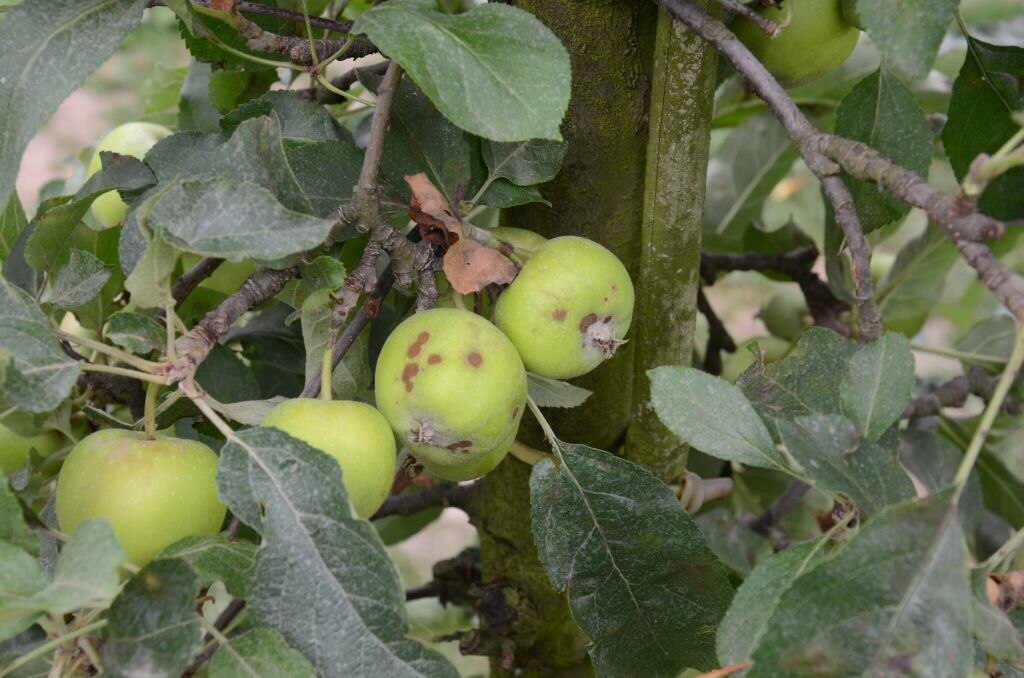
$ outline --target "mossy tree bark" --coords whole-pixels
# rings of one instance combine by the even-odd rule
[[[568,148],[560,175],[541,190],[553,206],[530,205],[506,211],[505,224],[532,229],[550,237],[572,233],[601,242],[620,257],[638,285],[638,314],[659,313],[650,324],[641,320],[633,337],[612,360],[577,382],[595,393],[580,409],[549,412],[553,428],[562,439],[619,453],[635,412],[634,391],[646,402],[646,386],[635,386],[634,377],[645,379],[642,370],[666,362],[686,362],[678,356],[691,350],[700,221],[714,76],[705,47],[665,24],[660,27],[656,5],[635,0],[514,0],[518,6],[536,15],[556,33],[569,51],[573,69],[573,92],[563,131]],[[484,626],[511,641],[516,664],[526,676],[583,676],[591,674],[585,651],[585,640],[573,624],[564,595],[554,591],[538,562],[530,524],[529,482],[530,467],[510,457],[487,476],[470,509],[480,534],[485,581],[498,583],[504,615],[516,617],[511,623],[484,619]],[[662,473],[657,458],[680,454],[677,442],[663,448],[661,439],[642,438],[638,430],[635,459]],[[655,45],[665,54],[658,55],[659,68],[685,70],[679,75],[655,74],[659,135],[648,149],[648,123]],[[655,276],[687,270],[678,285],[654,284],[643,266],[653,266]],[[669,154],[653,174],[646,168],[647,158]],[[658,299],[671,294],[672,312],[668,317]],[[524,429],[525,438],[540,448],[544,441]],[[499,659],[492,662],[493,675],[506,675]],[[685,93],[690,87],[701,102],[692,102]],[[671,181],[668,172],[681,172],[679,182]],[[649,407],[641,413],[648,426]],[[660,188],[644,188],[653,179]],[[677,324],[669,332],[665,321]],[[651,351],[651,359],[636,353]],[[688,209],[698,213],[686,219]],[[668,256],[678,263],[660,261]],[[677,198],[683,205],[668,205]]]

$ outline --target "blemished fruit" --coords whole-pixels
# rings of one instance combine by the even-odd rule
[[[765,365],[785,358],[791,348],[791,344],[783,339],[774,336],[754,337],[739,344],[735,352],[727,355],[722,362],[721,379],[734,383],[745,370],[756,361],[756,357],[749,347],[756,342],[764,354]]]
[[[246,279],[256,270],[257,266],[251,259],[238,262],[225,261],[219,265],[212,275],[205,279],[199,286],[216,291],[228,296],[238,291]],[[182,262],[185,272],[196,265],[203,257],[190,253],[183,253]]]
[[[107,134],[97,145],[87,171],[87,177],[91,177],[102,168],[100,151],[109,151],[142,159],[154,144],[172,134],[171,130],[161,125],[144,122],[133,122],[120,125]],[[116,191],[110,191],[98,197],[91,205],[91,212],[99,222],[109,228],[124,222],[127,211],[127,206]]]
[[[634,289],[628,273],[615,254],[595,242],[575,236],[563,236],[551,240],[535,251],[516,278],[499,298],[495,311],[495,322],[517,348],[527,369],[540,375],[558,379],[577,377],[591,371],[612,355],[623,340],[631,323],[634,304]]]
[[[48,431],[32,436],[22,436],[0,423],[0,473],[7,476],[18,470],[24,463],[31,449],[35,449],[41,456],[46,456],[57,450],[63,443],[63,436],[56,431]]]
[[[779,9],[767,8],[759,11],[765,16],[783,27],[775,38],[770,38],[751,20],[739,16],[730,26],[736,35],[784,87],[794,87],[820,78],[839,67],[852,54],[861,33],[844,19],[840,0],[785,0]]]
[[[488,231],[494,236],[512,245],[519,253],[528,255],[533,253],[546,243],[547,239],[536,232],[525,229],[510,227],[496,227]]]
[[[397,451],[393,433],[386,419],[371,405],[354,401],[331,401],[300,398],[283,402],[272,409],[261,425],[279,429],[336,459],[341,466],[343,481],[356,514],[364,518],[371,517],[388,496],[395,474]]]
[[[496,327],[480,316],[458,309],[437,308],[415,314],[397,326],[382,347],[375,373],[377,406],[401,440],[432,473],[446,479],[460,480],[478,477],[498,464],[512,443],[525,407],[527,388],[526,371],[514,346]]]
[[[91,434],[77,444],[65,460],[58,479],[56,494],[56,509],[59,528],[69,535],[85,520],[102,517],[109,520],[130,562],[141,566],[149,562],[164,548],[185,537],[216,534],[224,521],[226,509],[218,497],[215,479],[218,457],[210,448],[199,442],[160,435],[149,441],[143,432],[109,429]]]
[[[761,313],[761,318],[770,334],[789,341],[794,341],[806,327],[805,319],[808,315],[809,311],[802,294],[794,290],[788,290],[775,295]]]

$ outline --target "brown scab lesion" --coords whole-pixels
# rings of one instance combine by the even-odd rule
[[[429,340],[431,336],[429,332],[424,331],[419,334],[417,338],[409,347],[407,351],[407,356],[410,358],[414,358],[418,356],[422,348]]]
[[[512,410],[511,417],[510,419],[514,422],[520,412],[520,407],[519,405],[515,405]]]
[[[560,308],[555,310],[552,314],[553,319],[560,322],[565,320],[567,316],[567,310],[563,308]]]
[[[447,445],[446,448],[454,452],[468,452],[472,446],[472,441],[467,440],[463,440]]]
[[[405,365],[402,374],[402,381],[405,385],[405,390],[410,393],[414,388],[413,381],[419,370],[418,364],[410,362]]]
[[[435,365],[441,363],[443,359],[440,354],[434,353],[429,356],[427,361],[429,365]]]
[[[483,359],[482,355],[475,351],[468,354],[467,358],[467,362],[474,368],[478,368],[482,365]]]
[[[598,316],[594,313],[590,313],[584,317],[581,321],[579,326],[581,333],[585,333],[589,327],[593,324],[598,321]]]

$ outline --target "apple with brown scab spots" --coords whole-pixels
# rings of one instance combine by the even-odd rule
[[[480,316],[458,309],[437,308],[415,314],[396,327],[383,346],[376,367],[376,404],[400,439],[432,474],[446,479],[463,480],[479,476],[496,466],[513,442],[526,403],[527,381],[523,364],[514,346],[495,326]]]
[[[576,236],[565,236],[552,239],[535,251],[511,285],[500,295],[495,311],[495,322],[517,348],[527,369],[540,375],[558,379],[573,378],[587,373],[612,356],[622,343],[631,323],[634,304],[634,290],[628,272],[616,256],[598,243]]]

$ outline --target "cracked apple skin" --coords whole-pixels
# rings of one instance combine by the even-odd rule
[[[210,448],[196,441],[159,435],[153,440],[147,440],[143,432],[109,429],[94,433],[81,440],[68,455],[59,475],[56,493],[56,512],[60,529],[69,535],[86,519],[103,517],[109,521],[130,562],[140,566],[147,564],[166,547],[185,537],[217,534],[225,518],[226,508],[219,499],[215,479],[219,457]]]
[[[397,451],[393,433],[386,419],[371,405],[354,401],[332,401],[298,398],[278,404],[265,417],[261,426],[279,429],[336,459],[341,467],[343,481],[356,514],[367,519],[377,510],[388,496],[395,474]]]
[[[789,18],[789,25],[783,27],[776,38],[770,38],[754,22],[742,17],[737,18],[730,26],[735,34],[784,87],[790,88],[816,80],[839,67],[852,54],[861,32],[845,20],[840,0],[786,0],[779,9],[767,8],[759,11],[762,15],[781,25]]]
[[[438,308],[415,314],[396,327],[383,346],[376,366],[375,385],[377,406],[400,439],[429,471],[442,478],[460,480],[478,477],[498,464],[507,452],[514,438],[525,407],[527,388],[526,371],[514,346],[496,327],[482,317],[459,309]]]
[[[591,371],[612,355],[623,341],[631,323],[634,304],[634,289],[628,273],[615,254],[595,242],[575,236],[564,236],[550,240],[533,254],[517,277],[498,299],[495,311],[495,323],[509,338],[518,350],[527,369],[539,375],[559,379],[573,378]]]
[[[141,159],[159,141],[172,134],[171,130],[161,125],[144,122],[131,122],[116,127],[103,138],[97,145],[87,170],[87,179],[102,169],[100,151],[108,151]],[[116,226],[124,221],[128,208],[115,189],[97,197],[91,205],[91,211],[98,221],[108,228]]]

